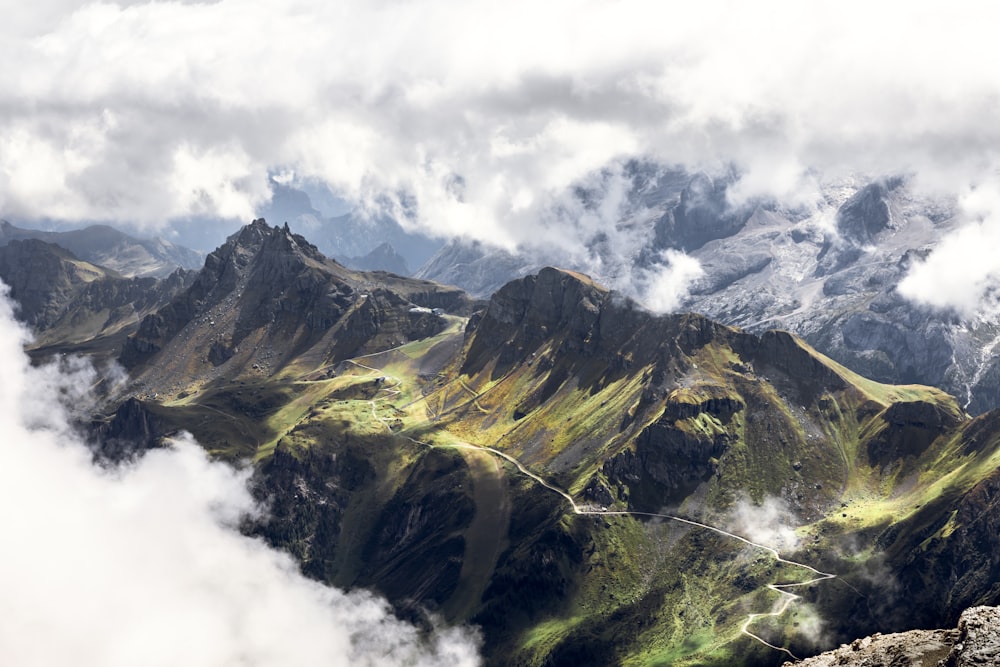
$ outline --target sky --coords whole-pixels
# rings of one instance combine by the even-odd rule
[[[507,248],[558,248],[571,260],[587,253],[581,241],[603,231],[625,260],[638,242],[616,226],[628,207],[626,165],[634,161],[740,174],[729,194],[734,204],[764,196],[807,207],[819,206],[823,183],[847,176],[906,175],[915,190],[956,199],[961,223],[904,279],[899,291],[915,301],[972,315],[997,314],[989,305],[1000,289],[1000,50],[993,2],[661,2],[649,0],[464,0],[239,0],[114,3],[0,0],[0,217],[10,220],[100,221],[168,238],[173,224],[194,218],[226,225],[249,221],[270,197],[270,177],[325,192],[361,212],[392,214],[409,227],[438,237],[475,239]],[[0,554],[0,663],[21,665],[248,664],[476,664],[474,634],[444,630],[430,647],[417,644],[413,629],[390,618],[383,602],[363,593],[345,594],[302,579],[291,561],[231,529],[240,514],[255,511],[240,471],[207,462],[196,445],[184,439],[124,470],[98,471],[56,404],[83,400],[94,376],[88,367],[31,369],[20,350],[25,333],[14,323],[7,298],[0,298],[0,444],[0,520],[6,545]],[[669,311],[701,271],[695,259],[672,251],[635,278],[651,307]],[[572,192],[580,185],[597,194],[600,205],[584,209]]]
[[[848,175],[908,175],[916,189],[961,198],[996,183],[1000,161],[1000,80],[993,69],[1000,53],[991,3],[732,2],[668,3],[633,0],[553,0],[547,3],[425,0],[294,0],[278,3],[243,0],[101,3],[49,1],[25,5],[0,0],[5,18],[0,30],[0,216],[10,219],[101,220],[152,233],[169,232],[171,222],[191,217],[246,222],[270,196],[270,175],[325,189],[360,211],[391,213],[411,227],[444,238],[463,237],[512,248],[558,247],[569,261],[586,253],[581,240],[612,228],[621,215],[621,166],[633,158],[705,171],[733,166],[741,176],[729,195],[736,202],[762,196],[807,206],[818,204],[822,182]],[[974,249],[975,233],[964,232],[947,252],[916,268],[911,297],[935,305],[948,300],[937,279],[956,270],[952,258]],[[671,285],[684,284],[696,273],[687,261],[673,256],[660,264],[648,291],[669,309]],[[585,212],[571,194],[574,185],[598,183],[606,205]],[[993,235],[995,215],[962,214]],[[991,283],[1000,269],[999,258],[982,263]],[[957,286],[978,293],[980,282],[970,279]]]
[[[127,468],[95,468],[90,452],[70,426],[65,405],[85,406],[97,373],[83,361],[32,368],[21,348],[27,334],[15,320],[5,288],[0,291],[0,366],[5,370],[0,389],[0,520],[5,542],[0,554],[0,664],[45,667],[70,664],[87,667],[244,665],[248,667],[409,665],[413,667],[471,667],[479,664],[477,634],[465,628],[442,629],[427,643],[420,641],[414,628],[393,618],[385,601],[361,590],[347,594],[304,578],[291,558],[239,533],[235,527],[245,515],[259,512],[247,489],[247,472],[208,461],[202,449],[188,437],[179,437],[169,449],[152,451]]]

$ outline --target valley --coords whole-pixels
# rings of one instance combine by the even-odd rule
[[[125,332],[125,344],[94,340],[104,359],[116,354],[129,370],[126,382],[107,389],[106,409],[86,425],[100,459],[128,460],[186,430],[215,458],[254,469],[250,487],[267,512],[245,520],[242,530],[292,555],[308,577],[339,587],[373,589],[388,599],[400,617],[429,628],[440,622],[479,628],[485,664],[777,665],[870,633],[947,626],[968,606],[996,603],[997,508],[1000,432],[993,413],[970,418],[956,399],[931,386],[882,384],[863,378],[785,332],[747,333],[693,314],[656,315],[577,272],[548,268],[509,283],[484,302],[430,282],[344,269],[290,230],[254,221],[207,258],[205,267]],[[62,327],[55,318],[43,340],[58,339]]]

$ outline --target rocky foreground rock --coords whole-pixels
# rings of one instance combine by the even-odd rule
[[[956,630],[920,630],[884,635],[878,634],[858,640],[834,650],[796,663],[786,662],[785,667],[795,664],[804,667],[848,666],[853,667],[979,667],[1000,665],[1000,607],[980,607],[969,608],[961,616]]]

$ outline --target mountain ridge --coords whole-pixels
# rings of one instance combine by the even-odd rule
[[[115,271],[125,277],[148,277],[165,278],[178,269],[199,269],[203,258],[200,253],[157,238],[151,240],[135,238],[107,225],[93,225],[77,230],[54,232],[19,228],[4,220],[0,220],[0,247],[14,240],[37,239],[64,247],[79,258]]]
[[[753,201],[737,205],[731,204],[732,175],[685,174],[668,170],[640,171],[616,227],[630,231],[618,255],[604,249],[599,237],[588,242],[589,256],[574,256],[573,269],[599,271],[598,279],[642,292],[649,280],[649,271],[662,266],[662,252],[682,250],[698,261],[705,274],[695,279],[678,309],[698,312],[725,323],[758,332],[777,327],[796,332],[817,349],[865,375],[883,382],[931,384],[962,398],[966,408],[977,414],[1000,405],[1000,371],[992,351],[1000,332],[997,323],[935,310],[904,298],[896,288],[907,272],[959,223],[955,202],[918,197],[903,177],[863,178],[824,184],[816,211],[785,205],[780,201]],[[460,286],[481,299],[509,281],[537,271],[547,264],[565,262],[558,252],[520,248],[516,253],[455,240],[446,246],[414,275]],[[690,227],[688,220],[701,220],[703,225]]]
[[[485,303],[471,301],[457,290],[388,274],[355,272],[328,259],[291,229],[256,220],[219,247],[185,289],[145,318],[124,349],[131,376],[116,407],[90,424],[108,459],[127,459],[178,431],[190,431],[216,458],[254,462],[254,493],[270,510],[244,529],[293,555],[310,576],[341,587],[374,587],[410,619],[436,613],[451,623],[475,623],[483,632],[486,664],[622,664],[779,665],[786,651],[803,656],[865,633],[951,624],[968,604],[1000,602],[990,553],[999,553],[1000,515],[992,506],[1000,458],[998,411],[970,418],[954,398],[933,387],[886,385],[861,377],[787,332],[748,333],[695,314],[657,315],[578,272],[548,267],[505,285]],[[799,588],[803,598],[780,616],[757,618],[775,605],[776,584],[796,584],[814,576],[775,558],[777,547],[811,569],[837,575]]]

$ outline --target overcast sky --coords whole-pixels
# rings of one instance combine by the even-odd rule
[[[735,164],[743,175],[733,196],[776,195],[789,202],[816,203],[818,180],[856,173],[912,175],[917,187],[959,196],[997,178],[1000,42],[992,3],[713,2],[591,1],[297,0],[94,4],[56,1],[27,4],[1,0],[0,58],[0,215],[15,220],[38,218],[105,220],[155,230],[174,218],[197,215],[247,221],[269,196],[269,173],[324,185],[356,206],[406,210],[411,224],[444,237],[459,235],[506,245],[563,244],[572,256],[574,239],[611,222],[615,208],[581,222],[566,189],[632,157],[697,168]]]

